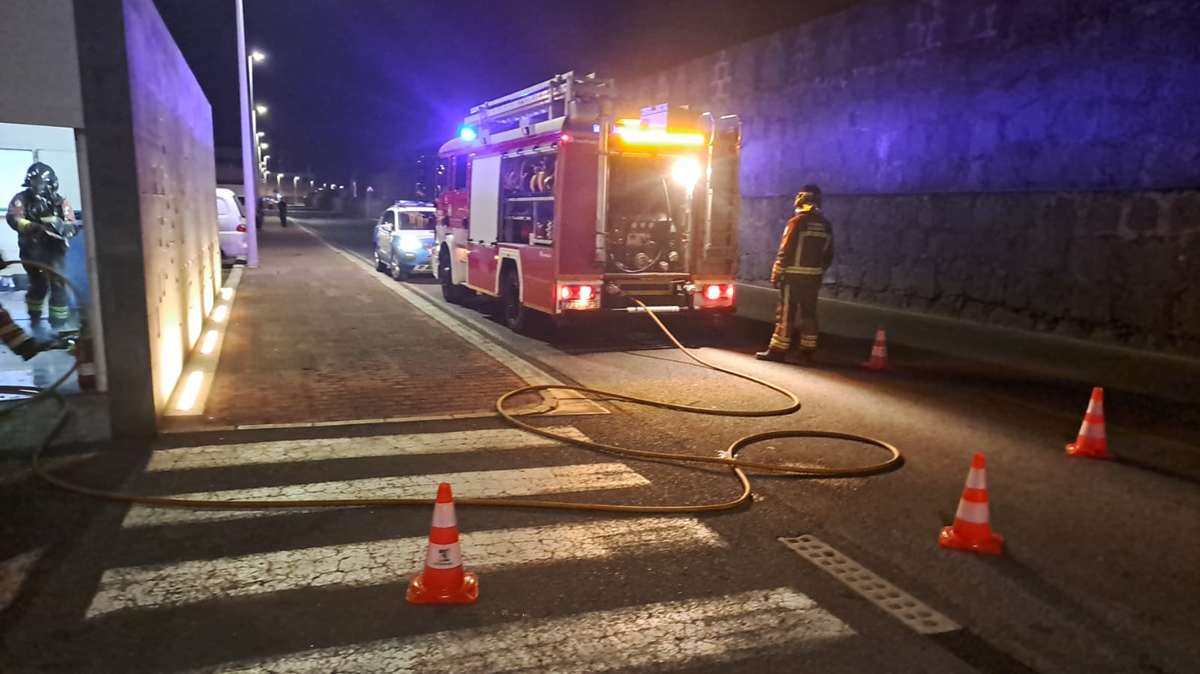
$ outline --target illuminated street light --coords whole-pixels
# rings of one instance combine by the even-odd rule
[[[266,56],[265,54],[261,52],[256,50],[251,55],[251,60],[258,62],[265,60]]]
[[[267,113],[268,109],[266,105],[259,104],[255,106],[255,110],[258,114],[262,115]]]
[[[269,149],[269,144],[264,142],[259,144],[260,149],[265,150]]]
[[[257,138],[262,138],[265,136],[265,132],[262,132],[260,131],[256,133]]]
[[[297,175],[293,179],[293,200],[298,202],[298,187],[301,177]]]

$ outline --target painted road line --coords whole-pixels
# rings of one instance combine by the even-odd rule
[[[787,587],[704,599],[674,601],[564,617],[518,621],[495,626],[450,631],[304,652],[273,659],[230,664],[190,674],[312,674],[334,672],[345,674],[435,673],[540,671],[586,673],[645,668],[657,671],[691,665],[729,663],[751,658],[771,648],[812,649],[854,637],[854,631],[808,597]]]
[[[229,558],[106,570],[88,613],[88,618],[123,609],[175,606],[221,598],[240,597],[307,588],[335,586],[353,587],[403,583],[420,567],[428,541],[426,536],[247,555]],[[461,537],[467,570],[483,572],[535,564],[548,564],[574,560],[593,560],[643,553],[651,549],[689,551],[727,546],[717,533],[693,518],[642,518],[463,533]]]
[[[283,463],[296,463],[325,460],[469,452],[561,446],[560,442],[517,429],[506,428],[485,430],[346,438],[310,439],[192,447],[157,451],[152,454],[145,472],[155,472]],[[545,430],[580,440],[588,440],[585,435],[573,427],[556,427]]]
[[[18,596],[25,581],[41,554],[41,550],[37,549],[0,561],[0,613],[4,612]]]
[[[831,575],[871,602],[919,633],[930,635],[960,630],[961,626],[946,616],[928,606],[812,535],[804,535],[799,537],[779,539],[783,544]]]
[[[433,498],[440,482],[450,482],[458,498],[493,498],[625,488],[648,485],[649,481],[621,463],[601,463],[537,468],[375,478],[172,495],[173,498],[209,501],[350,499],[383,498]],[[195,510],[133,506],[125,517],[123,527],[158,526],[252,518],[296,512],[289,509],[257,510]]]

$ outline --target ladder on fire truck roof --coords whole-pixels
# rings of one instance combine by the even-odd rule
[[[471,115],[466,118],[465,125],[474,128],[482,136],[492,134],[537,122],[567,116],[572,103],[577,101],[614,95],[615,83],[610,79],[599,79],[592,73],[584,77],[576,77],[573,71],[559,75],[546,81],[471,108]]]

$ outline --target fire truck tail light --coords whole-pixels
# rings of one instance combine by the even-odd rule
[[[568,134],[562,134],[561,137],[561,142],[564,144],[570,143],[572,140],[572,136]]]
[[[731,284],[726,287],[725,294],[725,298],[732,300],[735,294],[735,285]]]
[[[562,300],[567,300],[571,298],[572,294],[572,288],[569,286],[559,286],[559,298]]]
[[[719,285],[708,285],[705,289],[705,298],[711,301],[717,300],[721,297],[723,288]]]
[[[578,288],[579,299],[583,301],[590,301],[594,294],[594,289],[590,286],[582,286]]]

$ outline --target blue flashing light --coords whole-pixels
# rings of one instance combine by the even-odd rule
[[[598,134],[600,131],[600,124],[594,124],[593,127],[592,132]]]
[[[477,132],[472,127],[466,126],[460,127],[459,138],[465,142],[471,142],[477,139]]]

